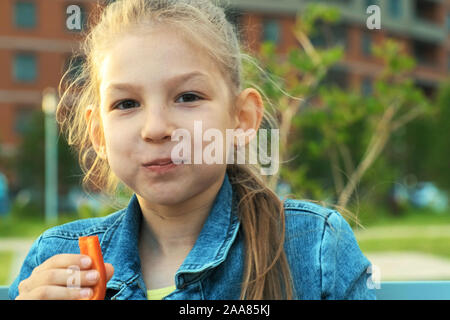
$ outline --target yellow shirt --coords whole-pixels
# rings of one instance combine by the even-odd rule
[[[147,299],[150,300],[160,300],[169,294],[176,289],[176,286],[174,285],[172,286],[161,288],[151,290],[147,290]]]

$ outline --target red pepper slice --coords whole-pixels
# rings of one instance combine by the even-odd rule
[[[88,299],[82,299],[85,300],[104,300],[106,292],[106,272],[99,240],[97,235],[93,236],[79,237],[79,246],[81,254],[86,255],[90,257],[92,261],[91,267],[99,272],[99,279],[97,283],[93,289],[93,295]]]

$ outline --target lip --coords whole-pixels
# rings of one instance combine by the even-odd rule
[[[172,171],[184,164],[183,163],[177,164],[173,163],[171,159],[172,158],[159,158],[161,159],[156,159],[144,164],[143,167],[151,172],[153,172],[158,174],[162,174],[167,172]]]
[[[145,166],[149,166],[160,165],[169,163],[173,163],[171,158],[169,157],[165,157],[167,158],[159,158],[148,162],[143,165]]]

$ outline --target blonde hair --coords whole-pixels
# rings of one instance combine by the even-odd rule
[[[83,184],[87,190],[101,191],[111,195],[117,190],[119,182],[110,169],[106,161],[100,158],[94,149],[89,136],[90,124],[84,119],[87,106],[99,106],[99,72],[98,68],[112,44],[120,37],[130,33],[145,32],[157,25],[173,26],[205,48],[208,53],[218,64],[234,98],[242,91],[242,59],[252,59],[249,55],[242,52],[234,26],[227,21],[223,8],[207,0],[126,0],[113,2],[104,9],[96,22],[89,31],[82,46],[82,52],[86,60],[84,65],[76,77],[70,81],[64,90],[60,83],[60,91],[64,91],[57,112],[57,118],[67,136],[68,143],[78,151],[80,164],[84,173]],[[240,299],[292,299],[295,295],[288,261],[284,250],[285,222],[283,203],[269,187],[259,172],[259,165],[241,164],[228,164],[227,171],[234,191],[239,199],[238,214],[244,234],[246,255]],[[263,127],[277,127],[274,119],[266,109],[263,118]],[[99,116],[97,108],[93,108],[94,116]],[[236,111],[231,107],[230,114]],[[67,72],[62,79],[62,84]]]

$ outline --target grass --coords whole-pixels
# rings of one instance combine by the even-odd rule
[[[357,242],[364,253],[372,252],[399,251],[397,252],[413,251],[436,255],[445,258],[450,259],[450,236],[423,237],[411,235],[411,237],[403,238],[368,239],[360,240]]]
[[[393,214],[384,207],[377,208],[372,206],[362,206],[357,209],[352,208],[351,211],[357,215],[361,224],[365,227],[391,225],[423,225],[438,224],[440,225],[445,224],[450,225],[450,211],[442,213],[436,213],[430,210],[424,209],[409,208],[407,211],[397,215]]]
[[[411,226],[439,225],[450,225],[450,213],[442,214],[437,214],[429,212],[424,211],[414,211],[406,215],[398,217],[387,217],[383,216],[378,219],[366,224],[362,224],[367,227],[376,226],[400,226],[404,225]]]
[[[74,220],[67,217],[63,217],[59,219],[57,223],[51,224],[46,224],[42,219],[32,218],[20,219],[12,217],[0,219],[0,238],[2,237],[6,238],[10,237],[19,238],[37,238],[41,233],[47,229],[56,225],[62,224]]]
[[[1,260],[0,269],[0,285],[8,285],[10,269],[11,267],[13,256],[13,252],[11,251],[0,251],[0,262]]]
[[[87,218],[91,216],[84,216],[80,217],[80,214],[73,212],[70,213],[59,213],[58,219],[55,223],[47,224],[43,217],[30,216],[26,217],[11,215],[4,218],[0,218],[0,238],[8,238],[12,237],[17,238],[37,238],[41,233],[50,228],[55,226],[60,225],[77,220],[83,218]],[[112,211],[111,210],[104,212],[104,216]]]
[[[359,217],[363,226],[367,229],[363,231],[358,230],[357,235],[358,243],[363,252],[367,252],[400,251],[398,252],[411,251],[426,253],[450,259],[450,212],[442,213],[438,214],[428,210],[410,209],[407,214],[395,216],[382,209],[369,208],[365,210],[360,210],[361,213]],[[359,231],[362,237],[358,236]]]
[[[71,215],[65,214],[60,216],[57,223],[51,224],[47,224],[41,219],[34,217],[29,217],[25,218],[21,217],[10,216],[0,219],[0,242],[2,238],[27,238],[36,239],[42,232],[51,227],[72,221],[75,219],[73,214]],[[13,251],[0,251],[0,285],[8,285],[9,278],[13,256]]]
[[[33,208],[29,211],[25,208],[17,209],[5,217],[0,218],[0,238],[6,238],[10,237],[19,238],[36,238],[44,231],[52,227],[70,222],[83,218],[96,217],[105,216],[117,210],[116,209],[105,207],[98,211],[83,206],[79,208],[78,212],[59,212],[57,222],[49,224],[46,223],[42,212],[38,212],[37,209]]]

